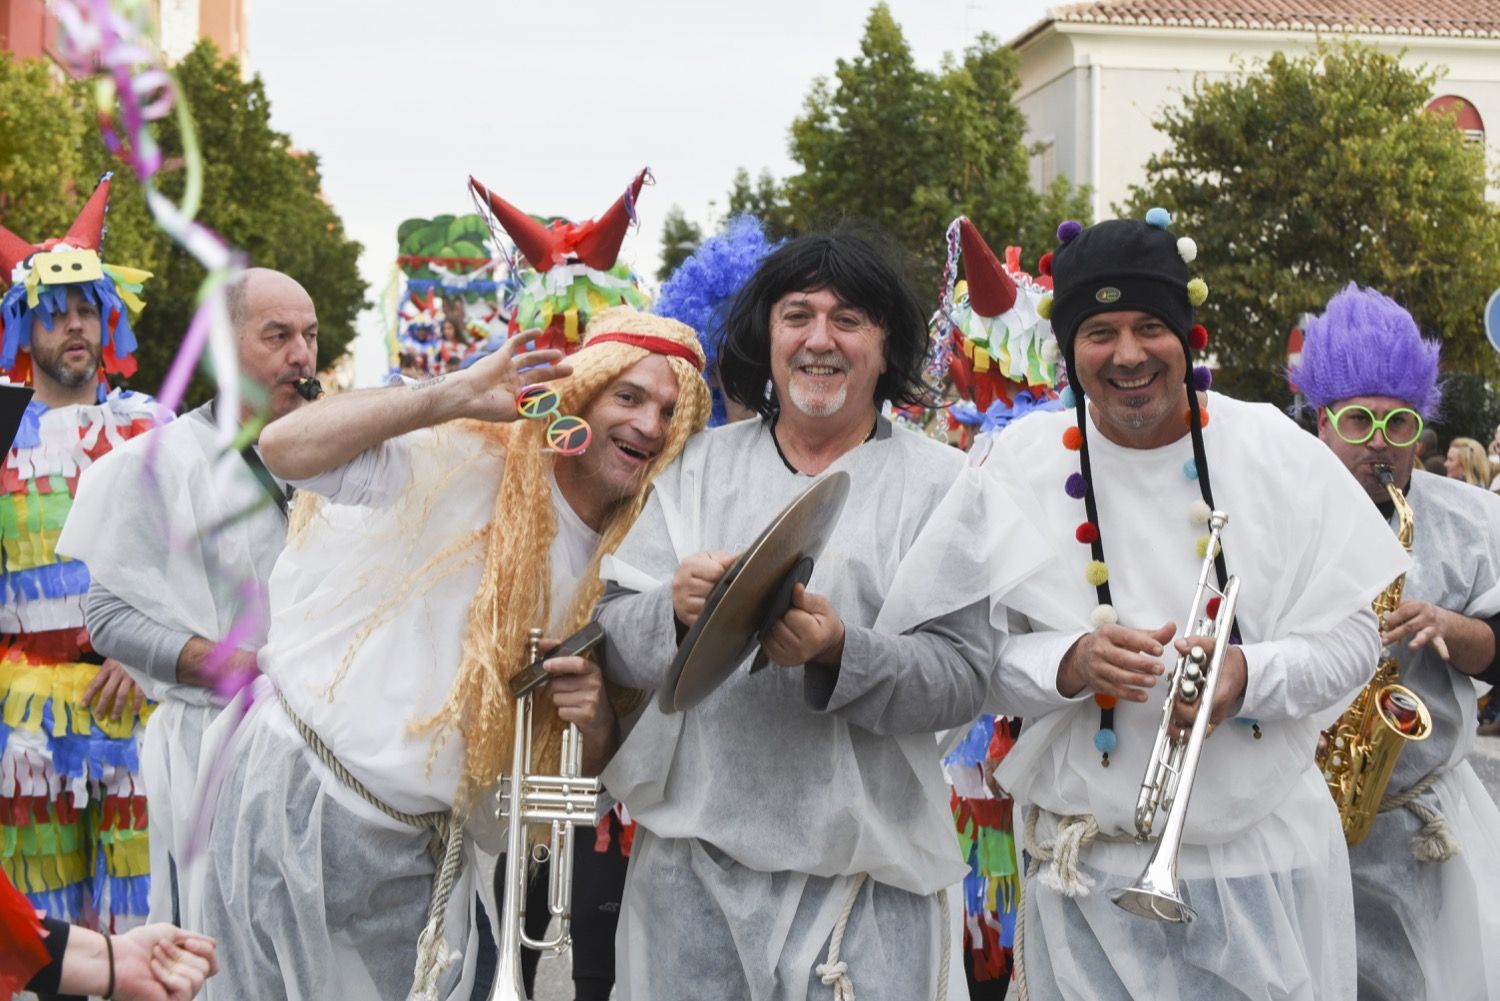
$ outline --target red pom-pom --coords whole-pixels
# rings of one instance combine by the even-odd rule
[[[1209,336],[1207,328],[1201,324],[1194,324],[1190,331],[1189,338],[1190,345],[1194,351],[1202,351],[1207,347]]]
[[[1040,258],[1038,262],[1038,273],[1045,276],[1050,276],[1052,272],[1053,253],[1049,252],[1045,252]]]
[[[1198,426],[1201,428],[1207,427],[1209,423],[1209,413],[1206,407],[1200,407],[1199,412],[1200,419]],[[1184,423],[1190,430],[1193,425],[1193,413],[1190,408],[1184,412]]]
[[[1102,693],[1095,693],[1093,699],[1098,707],[1106,710],[1115,708],[1118,699],[1115,696]]]
[[[1097,526],[1091,522],[1085,521],[1078,526],[1075,532],[1075,537],[1078,542],[1085,544],[1091,544],[1099,539],[1099,532]]]
[[[1083,435],[1081,430],[1075,426],[1070,426],[1064,432],[1062,436],[1062,442],[1064,446],[1070,450],[1076,451],[1081,449],[1083,442]]]
[[[1212,620],[1216,620],[1221,606],[1221,598],[1217,596],[1213,596],[1207,601],[1205,610],[1208,618]]]

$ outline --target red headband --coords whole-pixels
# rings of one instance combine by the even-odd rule
[[[613,331],[594,335],[588,338],[586,346],[610,342],[618,342],[642,348],[653,353],[677,357],[687,360],[699,371],[703,371],[703,361],[697,353],[686,344],[664,337]]]

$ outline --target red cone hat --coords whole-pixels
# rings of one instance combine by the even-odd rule
[[[15,268],[39,249],[21,238],[4,226],[0,226],[0,283],[9,284]]]
[[[1017,295],[1015,283],[1002,267],[996,256],[967,216],[960,219],[960,243],[964,275],[968,284],[969,302],[975,313],[986,318],[995,318],[1010,310],[1014,305]]]
[[[497,220],[529,264],[539,272],[546,272],[555,264],[558,244],[555,236],[546,226],[488,190],[471,176],[470,185],[474,192],[486,201]]]
[[[601,216],[587,227],[575,245],[576,254],[582,262],[597,271],[608,271],[615,263],[632,218],[632,207],[649,173],[649,168],[644,168],[635,178],[626,192]]]
[[[106,175],[96,188],[65,235],[64,241],[74,248],[98,251],[100,246],[111,185],[110,177]]]

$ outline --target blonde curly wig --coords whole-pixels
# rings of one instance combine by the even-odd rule
[[[511,766],[515,704],[507,682],[527,665],[528,630],[551,621],[549,552],[556,528],[547,475],[554,456],[544,451],[546,421],[522,421],[501,425],[463,421],[466,430],[493,438],[505,451],[505,465],[492,519],[484,532],[485,561],[480,587],[471,604],[457,677],[443,708],[433,717],[412,723],[414,732],[435,734],[434,749],[456,731],[463,744],[463,771],[455,806],[462,810]],[[601,559],[616,549],[643,508],[652,478],[679,454],[690,436],[704,427],[711,409],[710,395],[698,368],[683,358],[664,355],[677,378],[679,396],[663,449],[650,466],[637,491],[614,507],[601,527],[600,542],[566,609],[560,634],[566,636],[588,622],[603,587],[598,574]],[[602,333],[615,332],[664,338],[688,346],[701,364],[703,355],[694,330],[678,322],[618,306],[593,316],[582,348],[568,359],[573,373],[552,384],[560,393],[563,413],[578,414],[621,375],[651,354],[647,349],[622,342],[592,343]],[[556,772],[561,724],[550,698],[535,701],[533,763],[545,773]],[[620,713],[637,703],[641,693],[607,684],[610,701]]]

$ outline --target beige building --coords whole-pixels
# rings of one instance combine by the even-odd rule
[[[1020,85],[1015,100],[1028,119],[1028,142],[1043,147],[1032,158],[1032,184],[1041,188],[1059,174],[1093,187],[1093,217],[1107,219],[1126,198],[1131,185],[1143,182],[1146,159],[1165,147],[1165,137],[1151,126],[1161,108],[1189,92],[1196,75],[1220,80],[1234,72],[1236,58],[1249,62],[1277,52],[1307,50],[1322,35],[1350,36],[1392,51],[1404,50],[1407,64],[1448,67],[1433,103],[1439,107],[1459,106],[1458,123],[1475,142],[1485,143],[1491,165],[1500,164],[1499,133],[1486,136],[1485,127],[1500,128],[1500,0],[1099,0],[1049,9],[1048,16],[1010,43],[1020,57]]]
[[[222,54],[234,56],[244,68],[247,48],[249,0],[154,0],[153,5],[160,25],[162,49],[171,62],[182,58],[201,39],[211,40]]]

